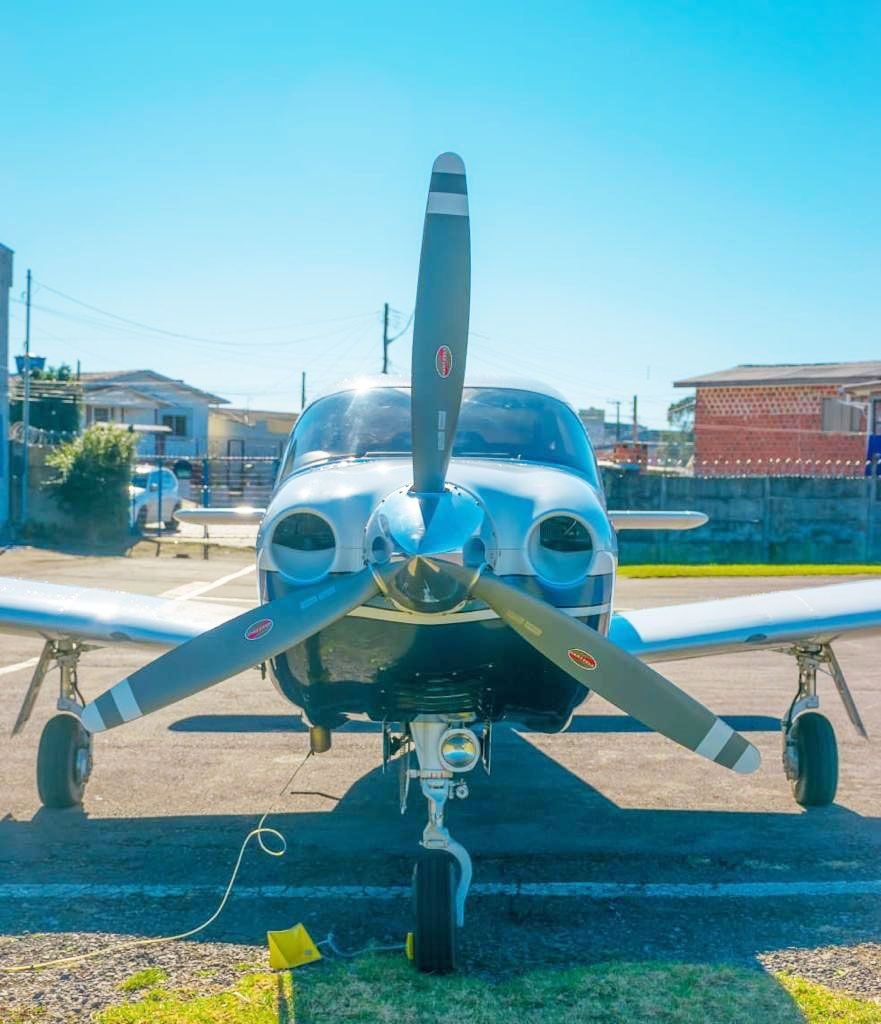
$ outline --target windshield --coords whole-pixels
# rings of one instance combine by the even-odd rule
[[[581,472],[596,486],[599,480],[593,455],[583,424],[565,404],[543,394],[507,388],[465,388],[452,456],[518,460],[563,466]],[[406,388],[380,388],[334,394],[313,404],[298,421],[287,450],[280,478],[318,461],[350,457],[402,456],[411,454],[410,393]]]

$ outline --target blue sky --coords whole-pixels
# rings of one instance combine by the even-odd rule
[[[21,294],[28,265],[36,277],[33,349],[53,361],[82,359],[83,369],[154,368],[254,407],[297,408],[302,369],[313,393],[341,375],[379,369],[382,301],[407,314],[412,309],[427,178],[434,155],[449,148],[462,154],[469,172],[473,252],[471,368],[545,378],[580,406],[640,395],[641,419],[661,426],[677,378],[740,363],[880,358],[881,297],[881,3],[644,2],[428,4],[166,3],[35,2],[5,6],[0,32],[0,241],[16,250],[15,298]],[[129,327],[76,305],[56,292],[145,324],[209,341],[192,341]],[[22,307],[13,304],[12,348],[19,352],[23,334]],[[408,335],[393,345],[395,367],[409,370]]]

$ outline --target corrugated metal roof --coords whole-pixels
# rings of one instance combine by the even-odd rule
[[[881,361],[866,361],[862,362],[777,364],[744,364],[725,370],[713,372],[673,382],[675,387],[751,386],[767,385],[824,384],[841,385],[881,379]]]

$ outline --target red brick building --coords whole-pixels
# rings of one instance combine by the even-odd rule
[[[874,430],[881,429],[881,361],[875,362],[773,365],[747,365],[674,382],[674,387],[696,388],[694,470],[702,475],[794,473],[809,475],[863,475],[867,456],[879,447]]]

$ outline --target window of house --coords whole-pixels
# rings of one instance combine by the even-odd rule
[[[863,431],[864,413],[860,407],[842,401],[836,398],[827,398],[823,400],[822,417],[822,432],[849,433],[859,433]]]
[[[108,407],[94,407],[92,415],[93,422],[97,423],[108,422],[112,422],[112,410]]]
[[[163,414],[161,420],[161,424],[170,428],[172,436],[181,437],[187,437],[187,419],[186,415],[168,414]]]

